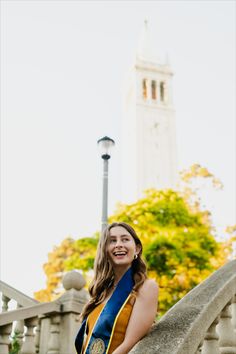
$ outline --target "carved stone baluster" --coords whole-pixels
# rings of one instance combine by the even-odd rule
[[[235,295],[232,302],[231,306],[232,310],[232,321],[235,334],[235,341],[236,339],[236,295]]]
[[[60,335],[59,337],[60,331],[60,323],[61,317],[58,315],[51,317],[51,326],[50,331],[49,348],[47,354],[59,354],[60,352]]]
[[[41,315],[39,316],[40,324],[40,339],[39,337],[40,343],[39,341],[40,354],[45,354],[48,352],[49,346],[50,333],[51,325],[51,318],[49,314],[47,316],[45,315]]]
[[[2,295],[2,312],[7,312],[8,310],[8,303],[11,299],[4,295]]]
[[[0,353],[3,354],[8,354],[9,352],[9,347],[10,341],[9,337],[12,330],[12,324],[8,324],[10,325],[7,325],[0,327]]]
[[[14,333],[16,336],[18,342],[20,346],[20,348],[22,347],[24,334],[24,320],[21,320],[17,321],[15,326],[14,329]],[[17,305],[17,308],[20,308],[23,307],[18,304]]]
[[[21,350],[21,354],[35,354],[36,352],[34,337],[35,337],[34,331],[34,327],[36,327],[37,326],[38,318],[33,318],[25,320],[25,325],[27,328],[27,330],[25,334],[25,340],[23,343],[22,349]]]
[[[204,354],[220,354],[219,345],[219,337],[216,331],[216,326],[218,323],[219,322],[219,318],[217,317],[213,322],[209,328],[204,339],[203,345],[201,353]]]
[[[35,335],[35,343],[36,353],[39,353],[40,347],[40,337],[41,325],[41,321],[39,318],[38,326],[37,324]]]
[[[235,338],[235,334],[231,320],[232,316],[231,314],[230,307],[231,301],[230,301],[221,312],[220,319],[217,330],[219,334],[220,340],[219,339],[220,353],[223,354],[236,354]]]

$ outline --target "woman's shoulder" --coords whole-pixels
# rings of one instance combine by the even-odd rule
[[[153,279],[151,279],[147,278],[139,289],[139,291],[138,291],[140,295],[144,295],[146,296],[148,295],[153,296],[157,296],[158,294],[158,286],[157,282]]]

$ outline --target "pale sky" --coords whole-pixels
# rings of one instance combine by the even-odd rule
[[[109,180],[109,213],[113,212],[121,191],[121,122],[123,82],[133,62],[144,20],[148,18],[150,35],[155,50],[164,55],[167,51],[174,74],[173,91],[176,117],[178,155],[178,170],[186,168],[195,162],[205,166],[223,182],[224,190],[220,192],[206,192],[204,202],[213,213],[213,223],[219,230],[235,223],[236,206],[235,91],[235,45],[236,41],[235,20],[235,1],[85,1],[1,1],[1,279],[29,295],[45,286],[45,278],[42,268],[43,263],[47,261],[47,254],[67,236],[75,238],[90,235],[100,229],[102,184],[102,162],[97,149],[97,140],[106,134],[117,142],[110,161]]]

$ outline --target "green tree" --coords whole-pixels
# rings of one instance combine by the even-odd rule
[[[141,239],[144,247],[144,256],[148,265],[149,275],[155,278],[159,284],[160,289],[159,306],[160,313],[164,313],[168,309],[194,287],[225,262],[226,254],[222,244],[216,241],[213,235],[210,220],[206,219],[206,213],[195,209],[193,210],[181,194],[172,190],[168,190],[160,191],[153,189],[146,191],[146,196],[135,203],[128,205],[119,205],[115,214],[109,220],[110,222],[117,221],[123,221],[132,225]]]
[[[76,240],[74,246],[74,251],[71,257],[68,258],[65,262],[65,270],[67,271],[71,270],[76,269],[80,270],[86,280],[87,285],[89,284],[92,279],[93,275],[94,260],[96,255],[97,246],[99,238],[99,233],[97,233],[91,237],[86,237]]]
[[[78,269],[84,272],[85,273],[90,270],[93,269],[96,252],[99,237],[98,233],[91,237],[85,237],[77,240],[74,244],[74,251],[72,255],[65,261],[65,269],[68,271],[74,269]]]

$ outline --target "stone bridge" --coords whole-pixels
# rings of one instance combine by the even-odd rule
[[[144,338],[131,350],[129,354],[236,354],[236,259],[229,262],[192,290],[165,314],[158,323],[153,326],[149,334]],[[88,298],[88,293],[84,288],[85,282],[82,276],[75,270],[66,274],[63,279],[64,293],[61,297],[54,301],[46,303],[41,303],[27,296],[3,282],[0,282],[0,291],[2,295],[2,312],[0,316],[0,354],[8,354],[14,332],[21,347],[20,354],[75,354],[74,339],[79,327],[79,315],[85,302]],[[17,304],[15,310],[8,310],[9,302]]]

